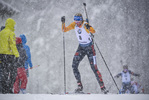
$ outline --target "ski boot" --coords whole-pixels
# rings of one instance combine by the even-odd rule
[[[75,93],[83,93],[82,89],[83,91],[83,87],[81,83],[78,83],[78,87],[79,88],[75,89]]]
[[[106,90],[106,88],[104,87],[102,89],[101,87],[101,91],[105,94],[106,94],[110,91]]]

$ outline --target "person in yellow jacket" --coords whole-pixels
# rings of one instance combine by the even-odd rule
[[[2,93],[2,64],[0,59],[0,93]],[[5,28],[5,26],[1,26],[0,32],[1,31]]]
[[[14,82],[15,82],[17,68],[16,67],[14,64],[14,63],[17,59],[19,57],[19,53],[16,47],[16,37],[14,32],[15,30],[14,28],[16,23],[13,19],[9,18],[6,20],[5,27],[0,33],[0,60],[2,64],[2,75],[3,73],[2,78],[2,93],[13,93],[12,91]]]
[[[74,29],[78,40],[79,44],[78,48],[73,58],[73,61],[72,66],[74,75],[77,81],[78,87],[75,91],[77,93],[82,92],[83,88],[82,82],[81,81],[81,77],[80,73],[78,69],[79,64],[85,56],[86,54],[88,58],[92,69],[94,73],[99,84],[102,91],[103,92],[106,94],[108,92],[105,87],[104,84],[101,74],[98,69],[97,67],[96,60],[96,55],[93,42],[91,35],[91,34],[95,33],[95,31],[93,27],[83,20],[82,14],[78,13],[76,14],[75,14],[74,18],[74,22],[73,22],[67,27],[65,27],[65,16],[61,17],[62,25],[62,31],[65,32],[69,31],[73,29]]]

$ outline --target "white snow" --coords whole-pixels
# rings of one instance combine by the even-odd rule
[[[55,94],[57,95],[45,94],[30,94],[22,95],[24,94],[15,95],[10,94],[2,95],[1,93],[0,98],[0,100],[148,100],[149,96],[149,95],[142,94],[134,95],[128,95],[124,94],[126,95],[122,94],[124,95],[120,94],[121,95],[113,94],[115,95],[111,94],[107,95],[101,94],[86,94],[80,95],[82,94],[74,95],[61,95]]]
[[[40,29],[40,28],[42,21],[43,21],[45,20],[41,18],[38,20],[37,27],[37,31],[41,30]]]

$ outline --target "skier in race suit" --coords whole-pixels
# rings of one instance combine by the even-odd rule
[[[140,93],[144,93],[144,89],[142,85],[141,87],[140,83],[139,85],[137,81],[136,83],[132,77],[131,80],[131,93],[136,94]]]
[[[77,81],[78,87],[75,91],[75,92],[79,92],[83,90],[83,86],[81,81],[81,77],[80,73],[78,69],[79,64],[85,56],[86,55],[87,55],[89,62],[94,73],[99,84],[102,91],[102,92],[106,93],[107,91],[104,85],[104,84],[101,73],[99,71],[97,67],[96,59],[96,55],[94,47],[92,37],[91,39],[91,34],[95,33],[95,32],[94,28],[83,20],[82,14],[78,13],[74,16],[74,22],[72,22],[69,26],[65,27],[65,17],[64,15],[61,19],[62,23],[62,31],[65,32],[69,31],[73,29],[74,29],[78,40],[79,44],[78,48],[73,58],[72,66],[74,75]]]
[[[131,75],[136,76],[140,76],[140,74],[136,74],[130,70],[128,70],[128,66],[126,65],[123,66],[123,71],[115,76],[115,78],[119,78],[120,75],[122,78],[122,90],[120,91],[123,95],[127,90],[127,88],[130,92],[131,90]]]

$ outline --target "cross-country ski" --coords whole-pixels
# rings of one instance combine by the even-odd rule
[[[104,100],[127,99],[132,98],[131,100],[135,99],[146,100],[149,93],[149,78],[148,80],[149,72],[149,22],[149,0],[74,0],[0,0],[0,100],[11,100],[9,99],[22,100],[26,99],[31,100],[36,99],[65,100],[69,99],[74,100]]]

